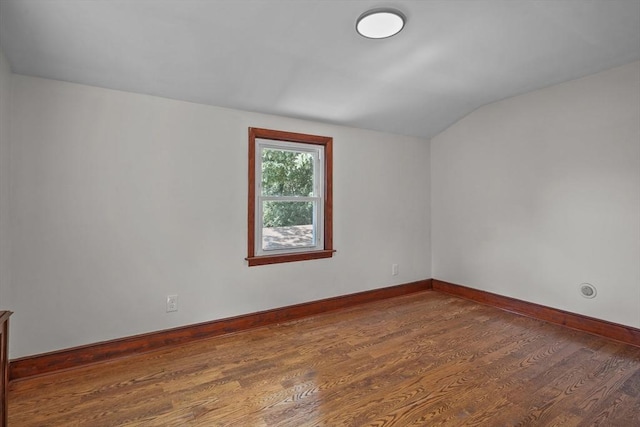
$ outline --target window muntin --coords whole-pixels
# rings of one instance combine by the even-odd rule
[[[248,260],[249,266],[310,259],[331,257],[333,252],[332,246],[332,138],[255,128],[249,128],[249,216]]]

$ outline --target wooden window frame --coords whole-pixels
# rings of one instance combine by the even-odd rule
[[[333,216],[332,193],[333,186],[332,181],[333,170],[332,165],[333,154],[332,152],[333,138],[329,137],[267,129],[249,127],[248,150],[248,254],[246,258],[249,266],[254,266],[290,262],[329,258],[333,256],[333,233],[332,220]],[[324,171],[323,176],[324,180],[323,215],[323,248],[319,250],[285,253],[281,253],[273,255],[257,255],[255,250],[256,238],[255,234],[256,220],[256,139],[262,139],[324,146]]]

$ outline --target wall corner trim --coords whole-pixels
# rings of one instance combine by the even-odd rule
[[[162,348],[269,325],[299,319],[381,300],[424,291],[436,291],[494,307],[498,309],[544,321],[640,347],[640,329],[536,304],[435,279],[426,279],[414,282],[319,300],[248,314],[107,341],[15,359],[9,362],[9,380],[13,381],[33,377],[144,353]]]
[[[506,311],[559,325],[576,330],[589,333],[635,346],[640,347],[640,329],[561,310],[492,293],[435,279],[432,279],[432,290],[459,297]]]

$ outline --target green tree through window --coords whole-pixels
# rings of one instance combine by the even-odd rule
[[[313,192],[313,157],[308,153],[276,149],[264,149],[262,156],[262,195],[267,196],[311,196]],[[271,201],[264,204],[264,227],[280,227],[313,224],[313,204],[309,202],[283,202]]]

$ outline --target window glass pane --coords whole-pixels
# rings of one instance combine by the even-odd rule
[[[269,148],[262,149],[262,196],[300,196],[307,197],[313,195],[313,181],[314,167],[313,154],[306,152],[294,151]]]
[[[279,249],[312,247],[316,245],[315,232],[313,222],[315,202],[277,201],[263,201],[263,218],[262,241],[262,250],[275,250]]]

